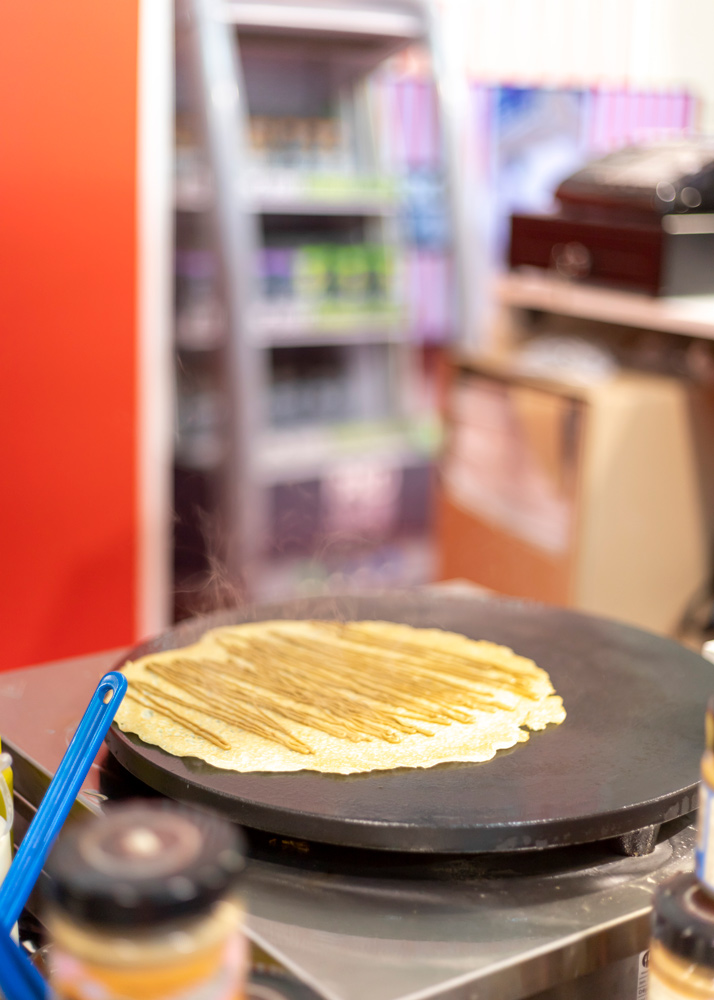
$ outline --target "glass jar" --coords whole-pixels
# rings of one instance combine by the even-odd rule
[[[652,923],[652,936],[649,959],[648,1000],[714,1000],[714,903],[704,891],[693,873],[685,873],[676,876],[661,885],[655,895]]]
[[[69,828],[59,841],[48,860],[45,921],[50,938],[49,976],[56,996],[76,1000],[166,1000],[180,996],[184,1000],[243,1000],[247,969],[247,946],[243,932],[244,910],[237,890],[244,861],[237,829],[221,819],[165,801],[151,800],[107,808],[105,814]]]

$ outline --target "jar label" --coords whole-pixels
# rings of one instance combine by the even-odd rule
[[[55,993],[67,1000],[115,1000],[126,997],[140,998],[144,1000],[239,1000],[243,995],[243,988],[247,978],[249,957],[247,941],[241,933],[231,935],[211,958],[198,952],[194,960],[184,961],[178,956],[171,962],[141,965],[135,969],[124,964],[104,963],[90,963],[67,953],[55,945],[52,955],[51,984]]]
[[[645,950],[638,955],[638,972],[636,992],[636,996],[635,1000],[646,1000],[648,993],[649,971],[649,950]]]
[[[714,889],[714,791],[702,782],[700,786],[699,798],[698,837],[696,856],[696,874],[700,882],[710,889]]]
[[[647,1000],[692,1000],[693,993],[690,985],[683,983],[681,989],[664,983],[657,975],[655,971],[650,970],[649,979],[649,986],[647,994]]]

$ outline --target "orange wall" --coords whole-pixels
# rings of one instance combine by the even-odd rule
[[[0,41],[0,623],[0,670],[129,643],[134,637],[136,503],[135,456],[135,296],[136,88],[138,0],[25,0],[4,5]]]

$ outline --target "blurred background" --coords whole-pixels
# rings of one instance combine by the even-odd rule
[[[710,632],[714,402],[714,232],[709,164],[714,161],[714,67],[706,44],[714,33],[714,8],[705,0],[384,0],[104,0],[66,0],[60,11],[44,0],[31,0],[6,12],[0,59],[2,266],[0,270],[3,506],[1,670],[132,643],[181,618],[238,602],[458,582],[619,618],[696,644]],[[584,175],[581,168],[626,149],[626,157]]]

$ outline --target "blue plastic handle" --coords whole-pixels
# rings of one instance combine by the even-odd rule
[[[21,913],[58,834],[63,825],[106,734],[127,688],[127,678],[120,673],[111,671],[101,679],[79,725],[22,841],[8,872],[0,886],[0,933],[8,934]]]
[[[4,931],[0,931],[0,989],[6,1000],[45,1000],[51,996],[46,982],[19,946]]]

